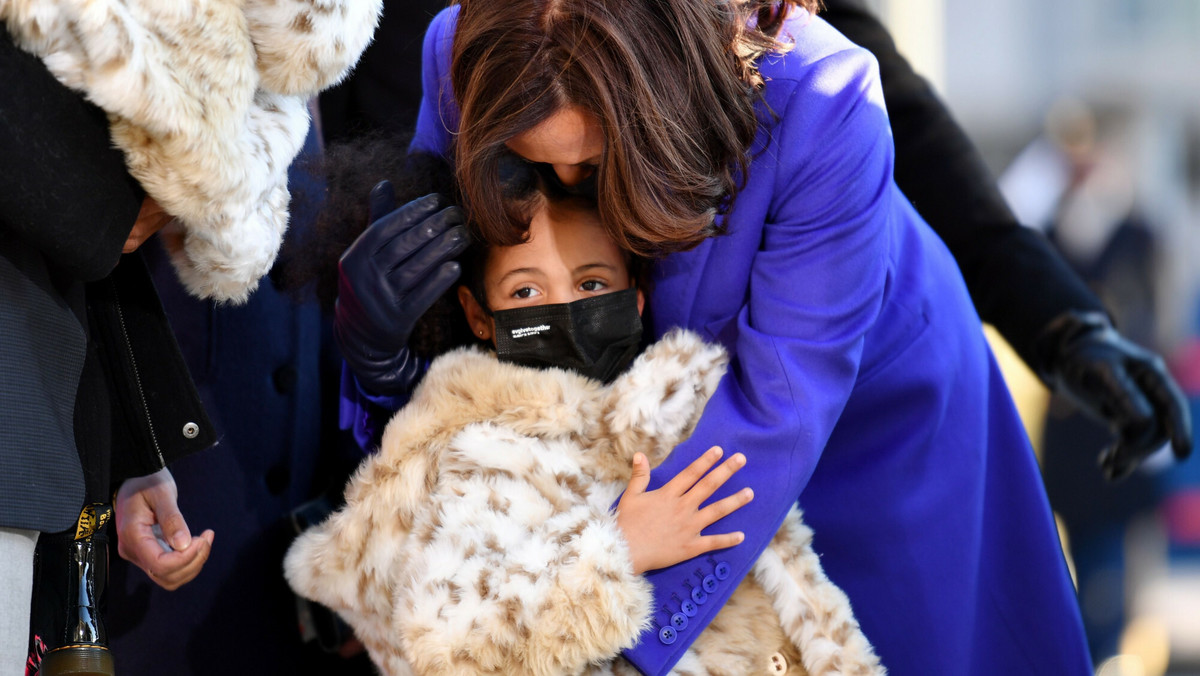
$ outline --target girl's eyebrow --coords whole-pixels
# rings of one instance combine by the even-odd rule
[[[587,271],[598,268],[604,269],[614,273],[618,272],[616,266],[602,262],[591,262],[593,263],[588,263],[578,266],[574,271],[575,274],[580,274]]]
[[[534,267],[524,267],[520,268],[516,268],[508,271],[499,278],[496,283],[498,285],[502,284],[511,277],[524,274],[542,274],[541,269]]]

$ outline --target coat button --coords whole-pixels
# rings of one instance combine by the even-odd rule
[[[684,629],[688,626],[688,617],[682,613],[674,613],[671,618],[671,626],[675,628],[678,632]]]
[[[671,645],[678,639],[677,632],[671,626],[666,626],[661,628],[658,635],[660,642],[666,645]]]
[[[694,602],[701,605],[707,601],[708,595],[701,587],[694,587],[691,591],[691,597]]]
[[[771,655],[769,673],[774,674],[784,674],[787,672],[788,666],[786,659],[781,653],[777,652]]]
[[[192,422],[188,422],[183,425],[182,432],[183,436],[188,439],[194,439],[199,435],[200,429],[197,423]]]
[[[711,593],[715,592],[718,586],[717,579],[712,575],[706,575],[702,581],[702,587],[706,593]]]
[[[723,581],[729,577],[731,573],[731,566],[726,562],[718,562],[714,569],[714,574],[717,579]]]
[[[682,602],[681,609],[684,614],[689,617],[693,617],[697,615],[698,611],[698,605],[693,601],[689,599]]]

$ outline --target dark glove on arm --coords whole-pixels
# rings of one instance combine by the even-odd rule
[[[332,330],[343,357],[361,385],[375,395],[407,394],[423,374],[422,361],[406,345],[417,319],[459,278],[460,265],[452,260],[467,247],[468,238],[460,208],[448,205],[443,197],[433,193],[397,208],[391,183],[384,181],[374,187],[370,197],[370,225],[344,253],[339,262],[338,294]]]
[[[1068,311],[1053,320],[1035,343],[1037,369],[1043,380],[1056,392],[1066,395],[1085,412],[1106,423],[1117,437],[1113,444],[1101,453],[1100,463],[1106,477],[1115,480],[1128,475],[1142,459],[1169,441],[1176,458],[1182,460],[1191,455],[1192,431],[1190,413],[1183,393],[1167,371],[1161,358],[1124,339],[1103,314]]]

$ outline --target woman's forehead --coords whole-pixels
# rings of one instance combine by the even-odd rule
[[[568,106],[561,109],[534,127],[510,139],[507,144],[512,151],[531,162],[560,165],[595,164],[604,150],[604,136],[602,128],[594,116],[577,106]]]

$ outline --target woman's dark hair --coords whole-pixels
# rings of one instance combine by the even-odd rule
[[[599,121],[607,141],[595,176],[600,219],[621,248],[652,258],[690,248],[717,232],[713,216],[728,210],[742,183],[758,124],[754,106],[762,81],[756,66],[761,55],[784,47],[775,38],[793,5],[815,12],[817,0],[460,0],[450,76],[462,119],[452,150],[465,207],[487,242],[503,245],[518,243],[530,220],[526,205],[500,198],[498,165],[508,152],[506,142],[569,105],[580,107]]]

